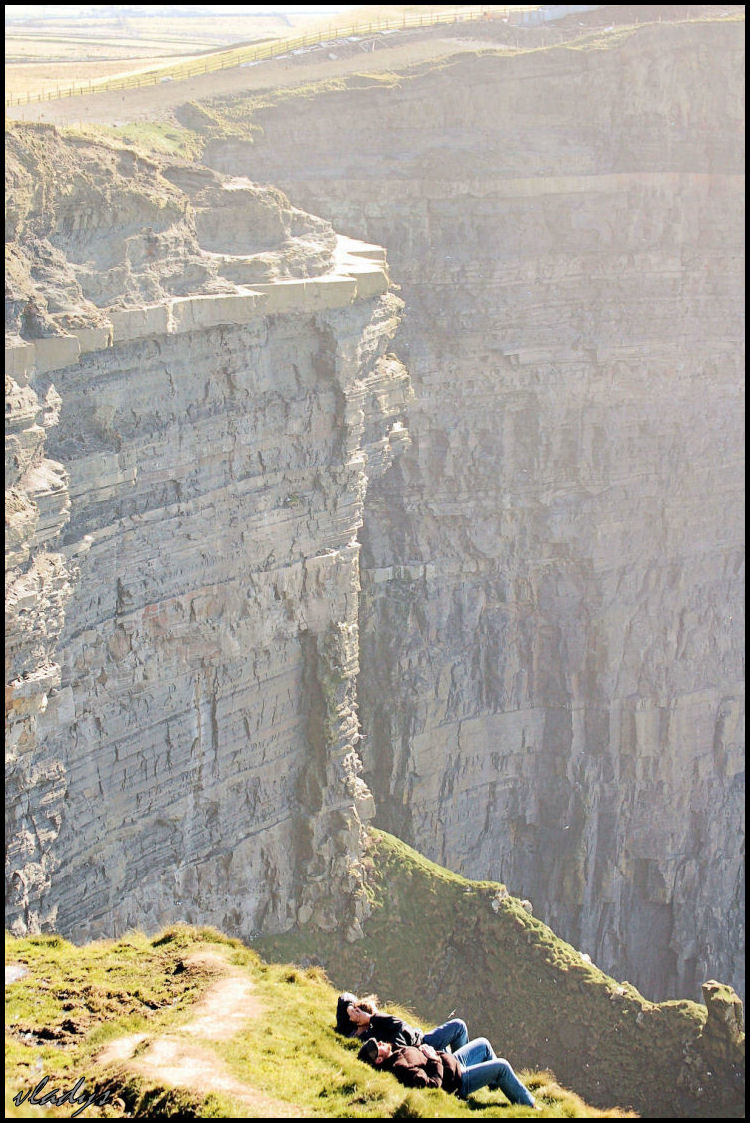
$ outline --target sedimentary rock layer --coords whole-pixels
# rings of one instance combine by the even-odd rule
[[[52,389],[41,399],[31,384],[31,372],[26,362],[34,347],[22,345],[10,351],[6,365],[6,478],[5,599],[6,621],[6,874],[15,917],[28,927],[38,928],[47,918],[40,911],[40,900],[49,889],[65,791],[63,762],[38,750],[38,722],[42,719],[50,692],[59,687],[61,675],[58,657],[58,643],[71,590],[71,568],[56,547],[70,509],[67,473],[61,464],[47,457],[46,434],[58,421],[59,396]]]
[[[417,394],[408,418],[413,444],[394,471],[367,492],[363,533],[360,681],[366,777],[375,794],[379,822],[433,858],[466,874],[503,880],[564,937],[653,998],[700,995],[700,982],[713,975],[743,990],[743,832],[744,815],[742,298],[744,23],[708,21],[669,27],[654,25],[584,44],[519,55],[471,54],[383,81],[353,80],[343,89],[248,110],[259,129],[252,144],[213,140],[204,157],[215,168],[280,184],[293,200],[350,234],[385,245],[407,309],[398,340]]]
[[[360,525],[367,482],[384,472],[409,439],[401,420],[410,391],[406,369],[388,350],[403,305],[391,292],[382,250],[336,236],[327,223],[296,212],[280,194],[183,166],[163,169],[88,145],[76,151],[53,134],[28,130],[12,140],[9,202],[16,226],[7,325],[11,369],[17,370],[9,438],[18,468],[7,514],[15,548],[5,562],[11,583],[9,683],[13,708],[33,693],[34,721],[16,741],[11,774],[7,923],[19,931],[51,927],[77,940],[180,920],[214,924],[241,936],[287,928],[297,920],[356,934],[367,907],[360,863],[363,824],[374,814],[371,795],[359,776],[357,699]],[[56,425],[41,459],[40,401],[56,404]],[[46,537],[55,532],[59,554],[42,553]],[[124,285],[113,303],[114,272]]]

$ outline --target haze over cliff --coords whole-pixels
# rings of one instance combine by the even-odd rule
[[[564,938],[651,998],[696,997],[709,976],[743,989],[744,785],[742,384],[744,23],[706,21],[641,28],[583,44],[517,54],[491,48],[384,78],[360,77],[294,96],[186,108],[179,116],[205,126],[204,165],[144,157],[28,126],[13,130],[7,145],[6,601],[8,636],[8,922],[17,932],[53,926],[76,940],[186,919],[246,937],[308,924],[358,937],[368,909],[362,864],[363,827],[370,819],[466,876],[502,880]]]
[[[536,913],[606,968],[629,977],[650,997],[695,996],[707,972],[742,986],[744,773],[743,594],[744,557],[742,400],[744,24],[734,22],[649,25],[612,38],[513,56],[471,52],[442,65],[246,110],[259,130],[250,145],[231,140],[209,142],[204,159],[214,167],[281,185],[297,204],[331,220],[338,229],[385,245],[406,309],[397,340],[416,393],[408,415],[412,446],[396,467],[368,490],[363,529],[360,696],[365,739],[361,753],[381,824],[431,857],[469,876],[498,878],[533,901]],[[236,99],[223,109],[233,122],[243,118]]]
[[[386,245],[406,310],[397,342],[412,376],[411,448],[394,470],[368,491],[364,520],[359,689],[365,733],[363,760],[381,824],[437,860],[470,876],[499,878],[531,899],[538,914],[607,969],[623,973],[651,996],[694,995],[707,972],[743,985],[743,522],[742,299],[743,159],[743,24],[651,25],[597,44],[517,55],[469,54],[440,67],[255,110],[253,145],[214,140],[204,157],[214,167],[282,185],[294,201],[351,233]]]

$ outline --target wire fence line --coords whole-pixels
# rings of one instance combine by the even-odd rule
[[[169,64],[124,75],[78,82],[64,88],[59,85],[41,92],[6,96],[5,107],[21,106],[35,102],[100,92],[130,89],[198,76],[221,70],[259,62],[324,44],[332,46],[338,41],[385,32],[391,32],[448,23],[487,19],[510,19],[512,15],[538,10],[539,5],[523,6],[485,6],[479,7],[461,7],[439,12],[424,12],[417,15],[395,15],[358,23],[347,28],[332,28],[256,46],[249,45],[221,50],[189,62]]]

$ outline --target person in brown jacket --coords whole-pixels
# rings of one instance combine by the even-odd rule
[[[465,1099],[480,1087],[499,1088],[512,1104],[518,1103],[541,1110],[529,1092],[518,1078],[507,1060],[497,1057],[487,1038],[474,1039],[453,1053],[438,1051],[429,1045],[394,1047],[389,1043],[370,1038],[359,1051],[358,1058],[368,1064],[393,1073],[402,1084],[413,1087],[439,1088]]]

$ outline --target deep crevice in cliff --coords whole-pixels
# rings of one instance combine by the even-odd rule
[[[740,850],[743,723],[740,520],[734,517],[742,462],[740,302],[743,168],[736,141],[744,121],[741,24],[709,22],[644,27],[526,56],[460,54],[439,66],[412,67],[399,86],[322,88],[311,98],[216,100],[214,111],[257,128],[252,141],[212,138],[203,156],[210,165],[234,174],[249,168],[346,232],[385,245],[407,309],[397,340],[416,391],[408,422],[412,442],[396,470],[368,490],[363,531],[360,694],[365,775],[375,794],[379,823],[432,857],[470,876],[498,878],[534,902],[534,911],[608,970],[631,979],[650,997],[697,995],[704,977],[719,974],[743,988],[741,915],[733,903],[744,876]]]
[[[13,668],[12,743],[26,762],[44,741],[48,783],[76,792],[67,826],[50,797],[12,827],[13,898],[30,924],[58,922],[80,935],[168,919],[170,908],[242,933],[285,927],[315,914],[316,891],[301,905],[300,857],[322,855],[358,920],[360,824],[373,814],[360,756],[384,825],[460,872],[503,880],[560,933],[651,995],[692,994],[709,973],[740,986],[742,718],[739,520],[739,292],[741,57],[735,27],[646,28],[591,51],[460,58],[446,67],[413,71],[401,90],[368,83],[253,111],[264,123],[254,141],[212,140],[204,157],[224,172],[154,162],[32,129],[11,140],[9,315],[18,478],[10,500],[14,547],[54,545],[63,560],[50,584],[14,556],[15,600],[45,618],[47,649],[29,656],[40,677]],[[316,827],[305,824],[311,700],[337,666],[347,672],[330,697],[327,743],[328,793],[344,793],[344,808],[315,797]],[[260,177],[347,233],[386,245],[408,309],[397,343],[417,392],[389,348],[401,310],[372,246],[359,248],[360,268],[327,221],[301,213]],[[76,858],[45,904],[54,846]],[[165,808],[152,748],[163,749],[175,787]],[[319,923],[338,923],[321,866]],[[19,868],[39,907],[22,901]],[[36,785],[38,774],[24,778],[15,803]],[[44,459],[39,429],[58,461]],[[56,145],[53,176],[43,145]],[[213,885],[233,886],[218,902]]]

